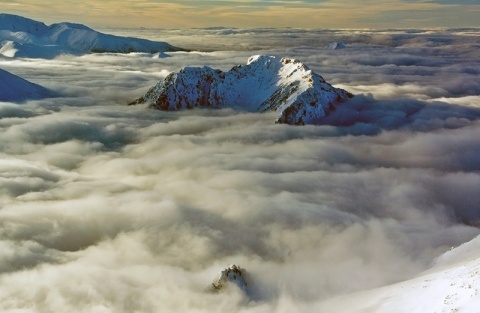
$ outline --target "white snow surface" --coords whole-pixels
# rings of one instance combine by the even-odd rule
[[[330,42],[326,47],[326,49],[331,50],[335,50],[342,49],[346,47],[344,43],[340,42]]]
[[[249,58],[246,65],[239,65],[226,72],[208,67],[186,67],[179,71],[170,74],[147,92],[144,96],[131,104],[137,104],[146,103],[150,106],[162,110],[170,111],[201,107],[219,108],[226,107],[237,108],[254,112],[274,111],[279,112],[278,123],[302,125],[307,124],[316,124],[331,111],[335,110],[335,106],[353,96],[343,89],[336,88],[327,83],[321,76],[313,72],[305,65],[296,59],[283,58],[276,56],[256,55]]]
[[[44,23],[19,16],[8,14],[0,14],[0,55],[7,57],[42,58],[52,58],[64,54],[81,55],[86,53],[99,52],[125,53],[134,52],[156,53],[182,50],[167,43],[129,37],[123,37],[106,34],[98,32],[84,25],[64,22],[55,24],[48,26]]]
[[[35,84],[15,75],[8,72],[4,70],[0,69],[0,101],[9,102],[15,102],[22,101],[30,99],[39,99],[48,97],[53,95],[51,91],[39,85]]]
[[[336,298],[320,303],[318,309],[322,312],[328,310],[340,313],[351,312],[352,307],[357,308],[356,312],[366,312],[373,313],[377,312],[402,313],[424,313],[428,312],[449,313],[455,312],[474,313],[480,312],[480,235],[472,240],[446,253],[437,259],[431,269],[410,280],[376,289]]]

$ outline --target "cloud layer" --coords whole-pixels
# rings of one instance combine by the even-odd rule
[[[237,51],[239,37],[209,34],[230,49],[223,52],[173,53],[171,58],[155,59],[146,54],[116,55],[105,54],[47,60],[0,60],[1,68],[57,91],[61,97],[24,103],[0,103],[0,282],[0,308],[2,312],[26,311],[39,312],[156,312],[160,311],[203,312],[303,312],[325,299],[409,279],[429,267],[439,254],[478,235],[478,205],[480,130],[477,75],[480,70],[478,51],[465,35],[442,32],[332,33],[317,32],[273,33],[274,41],[261,42],[267,31],[251,33],[255,49]],[[226,70],[258,52],[298,58],[330,81],[359,95],[321,126],[295,127],[271,124],[272,114],[251,114],[230,110],[161,112],[126,106],[169,72],[186,65],[208,65]],[[234,289],[216,295],[207,291],[208,284],[226,265],[237,262],[249,272],[250,288],[248,296]],[[330,51],[323,48],[331,39],[346,42],[346,49]],[[296,45],[286,44],[284,38],[292,38]]]

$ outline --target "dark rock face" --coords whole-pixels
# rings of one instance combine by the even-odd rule
[[[246,271],[237,265],[231,265],[222,271],[218,277],[212,282],[212,290],[220,290],[227,287],[229,285],[234,285],[241,289],[242,291],[246,292],[247,286],[246,277]]]

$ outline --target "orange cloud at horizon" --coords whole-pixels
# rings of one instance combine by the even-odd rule
[[[90,0],[75,3],[53,0],[49,1],[15,0],[4,4],[4,12],[16,14],[42,21],[48,24],[57,22],[68,21],[86,24],[92,27],[139,27],[162,28],[186,28],[220,26],[245,28],[266,27],[331,28],[396,28],[429,27],[480,27],[477,19],[480,14],[480,5],[443,5],[430,2],[405,2],[401,0],[380,1],[366,0],[354,3],[344,0],[333,0],[316,3],[308,2],[269,2],[261,6],[255,5],[255,1],[236,1],[232,4],[215,5],[215,1],[210,1],[210,4],[199,5],[200,2],[188,1],[175,2],[146,0],[134,1],[120,0],[116,1],[108,0],[102,2]]]

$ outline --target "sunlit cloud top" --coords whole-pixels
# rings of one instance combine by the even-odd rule
[[[189,0],[167,1],[145,0],[138,1],[118,0],[68,2],[52,0],[13,0],[1,4],[4,12],[17,14],[51,23],[63,21],[72,21],[86,24],[96,27],[116,27],[120,26],[162,28],[186,28],[219,26],[252,28],[259,27],[339,28],[399,28],[422,27],[479,27],[480,0],[422,0],[418,1],[410,0],[360,0],[355,2],[344,0],[301,0],[297,1],[271,0],[254,1],[250,0],[217,0],[197,1]]]

